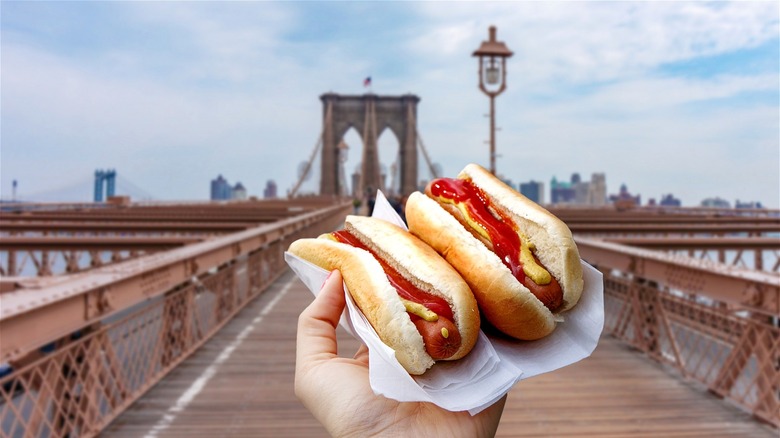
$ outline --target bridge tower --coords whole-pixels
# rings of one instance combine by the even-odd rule
[[[106,188],[106,199],[115,196],[116,178],[116,172],[114,169],[104,170],[99,169],[95,171],[94,190],[94,202],[104,202],[104,185]]]
[[[333,93],[327,93],[320,96],[323,106],[323,122],[320,195],[339,195],[345,193],[339,174],[339,144],[348,130],[353,127],[360,133],[363,143],[363,151],[361,169],[361,176],[357,193],[374,192],[378,189],[384,189],[380,167],[377,143],[380,134],[386,129],[390,129],[396,136],[399,141],[400,173],[400,189],[402,194],[408,194],[416,190],[418,174],[417,164],[417,105],[420,100],[418,96],[410,94],[398,96],[381,96],[373,94],[357,95],[341,95]]]

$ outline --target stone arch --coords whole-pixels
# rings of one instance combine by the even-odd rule
[[[416,190],[418,173],[417,164],[417,106],[421,98],[411,94],[399,96],[380,96],[372,94],[358,95],[341,95],[333,93],[328,93],[320,96],[323,106],[323,128],[320,193],[324,195],[339,195],[345,192],[344,187],[340,187],[338,145],[348,130],[353,127],[360,133],[363,143],[362,169],[358,194],[383,188],[377,146],[378,135],[385,129],[390,129],[399,141],[400,171],[400,192],[406,195]]]
[[[377,140],[377,147],[380,160],[380,168],[384,167],[386,172],[383,178],[383,184],[386,195],[400,195],[400,156],[403,137],[399,137],[398,130],[387,124],[378,129]]]

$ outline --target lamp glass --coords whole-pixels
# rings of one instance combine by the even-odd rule
[[[489,66],[485,68],[486,78],[486,82],[491,85],[498,84],[500,80],[499,73],[499,69],[495,66]]]

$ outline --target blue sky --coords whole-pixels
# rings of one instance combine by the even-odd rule
[[[260,196],[267,180],[274,179],[283,193],[295,184],[297,165],[311,154],[322,127],[322,93],[363,94],[363,78],[372,76],[374,93],[392,95],[414,93],[421,97],[418,112],[419,132],[431,155],[447,175],[454,175],[469,161],[488,165],[488,99],[477,89],[476,60],[470,55],[487,36],[488,25],[498,26],[498,35],[515,53],[508,63],[508,89],[496,101],[498,172],[513,181],[567,179],[575,171],[587,180],[593,172],[605,172],[609,194],[617,192],[622,182],[645,199],[672,193],[689,206],[716,195],[731,201],[758,201],[775,208],[780,206],[780,8],[776,2],[384,2],[1,2],[0,184],[3,198],[10,198],[12,180],[19,180],[18,197],[33,200],[90,200],[91,175],[97,168],[115,168],[120,176],[120,189],[162,200],[207,199],[210,180],[220,174]],[[380,157],[389,167],[399,143],[388,131],[380,137]],[[362,145],[356,131],[344,138],[351,147],[347,170],[356,166]]]

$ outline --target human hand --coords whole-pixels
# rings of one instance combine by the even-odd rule
[[[451,412],[427,402],[398,402],[373,393],[369,383],[368,360],[368,348],[363,344],[352,359],[339,357],[337,353],[336,328],[345,305],[345,299],[341,274],[337,270],[332,272],[326,280],[319,295],[299,316],[296,349],[295,393],[307,408],[325,427],[332,436],[345,437],[351,436],[362,437],[375,435],[471,437],[494,436],[506,401],[506,395],[493,405],[473,417],[467,412]]]

